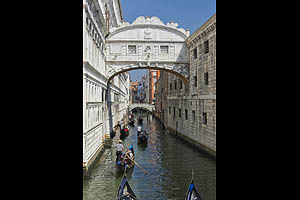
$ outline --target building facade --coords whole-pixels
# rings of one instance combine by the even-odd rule
[[[105,46],[106,38],[109,33],[111,28],[119,26],[123,21],[120,1],[100,0],[83,0],[83,166],[86,170],[100,152],[103,150],[105,138],[109,137],[110,130],[109,123],[108,103],[112,108],[112,123],[115,123],[121,119],[126,112],[129,102],[129,77],[127,72],[113,78],[109,91],[107,86],[108,78],[107,73],[109,69],[106,64]]]
[[[163,72],[161,73],[161,77],[157,84],[156,112],[155,113],[160,119],[166,128],[195,144],[200,146],[212,154],[216,154],[216,13],[211,18],[190,36],[188,37],[186,41],[190,56],[189,83],[188,88],[183,83],[181,79],[169,73]]]
[[[148,77],[149,75],[149,98],[147,102],[147,103],[151,104],[155,104],[156,94],[156,88],[155,84],[159,78],[160,76],[160,70],[149,70]]]

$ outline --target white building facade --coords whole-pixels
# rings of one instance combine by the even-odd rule
[[[105,44],[105,37],[109,34],[110,28],[117,27],[123,22],[120,0],[83,0],[83,167],[87,169],[88,167],[102,150],[104,146],[105,138],[109,138],[110,131],[109,124],[108,104],[110,104],[112,109],[112,123],[115,124],[125,116],[126,114],[129,103],[129,76],[127,72],[114,77],[108,91],[108,79],[107,73],[109,69],[106,65]]]

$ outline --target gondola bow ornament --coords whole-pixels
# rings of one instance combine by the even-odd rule
[[[187,192],[185,200],[203,200],[200,195],[197,191],[193,183],[193,176],[192,174],[192,179],[188,189],[188,192]]]

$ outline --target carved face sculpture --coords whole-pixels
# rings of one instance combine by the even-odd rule
[[[144,32],[145,36],[143,37],[146,39],[151,39],[151,31],[149,27],[147,27],[147,28]]]

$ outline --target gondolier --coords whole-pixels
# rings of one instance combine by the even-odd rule
[[[124,147],[122,143],[123,143],[122,140],[119,140],[119,143],[115,145],[116,149],[116,157],[117,155],[116,161],[120,160],[120,158],[124,151]]]

